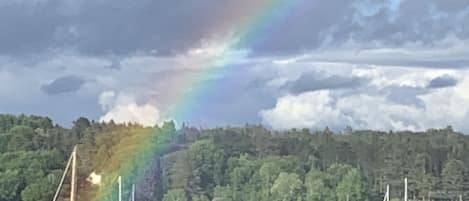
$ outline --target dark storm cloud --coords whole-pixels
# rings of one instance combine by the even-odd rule
[[[430,88],[442,88],[455,86],[458,84],[458,80],[455,78],[448,75],[443,75],[445,76],[440,76],[431,80],[427,87]]]
[[[43,51],[52,45],[53,40],[53,36],[57,28],[62,24],[64,24],[64,20],[56,14],[52,3],[47,2],[43,3],[32,1],[1,1],[0,6],[0,54],[14,54],[27,52],[29,53]]]
[[[313,91],[327,89],[338,89],[357,88],[366,84],[369,80],[363,78],[353,77],[347,77],[335,75],[327,76],[322,75],[318,72],[308,72],[310,73],[305,73],[300,76],[297,80],[290,82],[286,84],[286,89],[292,93],[297,94],[309,91]]]
[[[0,44],[0,54],[18,54],[33,53],[58,48],[71,48],[86,54],[126,54],[138,51],[155,50],[161,53],[167,53],[176,52],[198,43],[207,35],[208,25],[214,22],[216,13],[222,11],[221,7],[225,3],[218,1],[177,1],[163,0],[155,1],[149,0],[119,1],[109,0],[95,1],[79,0],[73,1],[45,0],[43,1],[13,1],[0,3]]]
[[[86,54],[126,54],[142,51],[155,50],[161,54],[170,54],[184,50],[212,37],[225,34],[234,30],[223,30],[217,25],[229,22],[222,22],[228,13],[243,9],[241,1],[233,0],[220,1],[208,0],[183,1],[163,0],[136,0],[132,1],[114,0],[91,1],[87,0],[45,0],[41,1],[7,1],[0,3],[0,54],[30,54],[59,48],[74,49]],[[430,46],[433,41],[441,39],[451,33],[460,38],[469,38],[469,6],[465,0],[416,0],[399,2],[399,0],[363,1],[334,0],[328,1],[301,1],[285,12],[285,16],[279,19],[273,18],[262,28],[253,28],[250,40],[243,40],[241,45],[253,49],[253,54],[287,54],[316,48],[325,44],[329,46],[338,45],[350,39],[358,41],[375,41],[381,44],[397,45],[410,41],[420,41]]]
[[[46,84],[41,87],[42,91],[46,93],[51,95],[65,93],[70,92],[74,92],[80,89],[85,82],[83,78],[75,76],[66,76],[58,78],[50,83]]]

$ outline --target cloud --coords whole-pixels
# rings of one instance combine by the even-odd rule
[[[457,79],[448,75],[445,75],[437,77],[430,81],[430,82],[427,87],[430,88],[440,88],[451,87],[457,85],[458,81]]]
[[[334,109],[331,105],[333,103],[328,91],[317,91],[315,92],[308,92],[295,96],[291,95],[279,98],[276,105],[273,109],[260,111],[260,115],[263,119],[263,123],[271,126],[277,129],[297,128],[314,127],[318,127],[329,123],[333,124],[337,121],[332,122],[328,120],[336,119],[340,120],[342,116],[339,110]]]
[[[102,121],[137,122],[147,125],[157,124],[163,119],[170,119],[168,112],[181,97],[195,89],[204,88],[204,96],[193,96],[193,102],[196,107],[189,108],[191,114],[176,120],[204,126],[241,125],[247,122],[252,123],[263,122],[275,128],[289,128],[279,116],[287,117],[291,114],[280,115],[282,110],[275,110],[276,106],[288,112],[287,102],[302,102],[297,106],[306,105],[310,99],[319,107],[313,110],[298,109],[296,117],[292,115],[291,126],[327,126],[340,129],[346,124],[360,128],[393,129],[421,129],[451,123],[455,128],[464,129],[465,125],[458,123],[452,115],[439,119],[436,124],[431,124],[424,118],[423,123],[419,123],[420,116],[404,116],[392,113],[387,110],[403,111],[407,113],[411,110],[419,114],[435,101],[439,101],[435,94],[448,90],[456,90],[443,98],[461,97],[464,92],[460,86],[468,75],[464,68],[432,68],[428,67],[383,65],[376,61],[389,60],[405,55],[404,60],[411,60],[412,52],[416,58],[436,57],[436,52],[441,50],[440,54],[448,58],[460,58],[464,50],[454,41],[435,45],[436,49],[426,49],[418,45],[386,49],[368,49],[353,57],[355,45],[345,45],[343,49],[331,49],[320,51],[307,52],[293,56],[246,56],[246,52],[240,51],[229,52],[238,60],[224,67],[207,65],[211,58],[219,58],[225,43],[209,43],[176,55],[161,55],[148,52],[141,52],[126,56],[95,56],[83,55],[73,52],[45,55],[32,62],[25,62],[13,57],[0,61],[0,79],[6,83],[12,83],[12,88],[0,87],[0,92],[4,98],[0,101],[0,105],[9,105],[8,110],[3,111],[18,113],[33,113],[50,115],[61,123],[72,122],[76,116],[88,116]],[[69,75],[81,78],[86,78],[86,82],[74,93],[67,93],[67,96],[50,96],[39,89],[30,88],[45,83],[49,84],[63,75]],[[442,88],[428,88],[433,79],[447,75],[459,81],[455,85]],[[374,122],[366,117],[376,110],[383,112],[382,122]],[[342,100],[357,104],[352,107],[337,107],[339,103],[346,105]],[[311,92],[327,92],[315,100],[313,95],[305,95]],[[317,111],[325,116],[308,117],[312,112],[300,113],[304,111]],[[369,112],[362,108],[361,104],[370,105]],[[394,124],[387,124],[384,117],[388,118]],[[378,103],[382,105],[378,108],[370,107]],[[119,68],[109,68],[118,63]],[[423,100],[431,95],[435,98]],[[465,104],[463,97],[459,104]],[[71,111],[64,115],[63,110]],[[26,93],[17,94],[18,90]],[[49,107],[52,102],[55,108]],[[461,119],[467,119],[463,114]]]
[[[326,89],[338,89],[357,88],[365,84],[366,84],[367,80],[362,78],[356,77],[346,77],[337,75],[333,75],[329,76],[328,75],[324,75],[319,72],[313,71],[315,72],[308,72],[301,75],[297,80],[287,83],[286,86],[287,90],[295,94],[304,92],[309,91],[321,90]]]
[[[72,49],[85,55],[127,55],[141,51],[154,51],[164,55],[180,53],[197,46],[206,39],[246,31],[253,39],[238,41],[240,49],[252,49],[254,54],[265,55],[281,55],[292,54],[324,47],[337,46],[351,39],[359,43],[372,42],[384,46],[397,46],[410,42],[418,41],[429,46],[451,34],[461,39],[469,38],[468,22],[469,8],[465,0],[446,1],[442,0],[423,0],[401,1],[397,0],[367,1],[346,1],[342,0],[320,1],[295,1],[287,6],[289,10],[276,9],[270,10],[270,17],[263,26],[249,27],[239,26],[250,22],[252,14],[249,9],[264,4],[265,0],[188,1],[143,0],[125,1],[102,0],[98,1],[72,0],[59,1],[55,0],[41,0],[39,1],[3,1],[0,5],[0,36],[0,54],[13,55],[22,55],[48,51],[59,51],[65,49]],[[264,7],[259,7],[258,12],[266,11]],[[276,18],[280,11],[281,18]]]
[[[119,94],[110,91],[106,91],[101,94],[100,99],[100,103],[107,113],[100,117],[100,121],[107,122],[113,121],[117,123],[138,123],[144,126],[153,126],[157,125],[160,121],[160,112],[155,106],[148,103],[144,104],[138,104],[135,99],[135,98],[129,95]]]
[[[231,63],[234,69],[246,62],[243,58],[246,52],[224,50],[226,45],[215,41],[204,44],[200,47],[190,49],[186,52],[175,55],[161,55],[150,52],[140,52],[125,56],[120,55],[102,56],[83,55],[73,51],[68,51],[38,55],[34,57],[18,57],[0,56],[0,82],[11,84],[0,86],[0,94],[3,98],[0,102],[0,112],[19,113],[33,113],[41,115],[48,115],[60,124],[68,125],[79,116],[85,116],[98,120],[108,112],[118,113],[117,110],[129,113],[136,108],[141,108],[146,105],[153,106],[163,116],[171,106],[187,93],[195,88],[208,83],[213,84],[218,80],[224,80],[228,74],[219,72],[220,66],[212,66],[214,57],[222,61],[225,55],[219,55],[223,52],[238,59]],[[123,93],[137,101],[130,100],[123,103],[118,102]],[[256,113],[263,106],[258,106],[252,112],[252,117],[257,118]],[[203,125],[213,125],[210,116],[200,122],[211,122]],[[224,96],[220,93],[221,97],[234,95],[223,89]],[[246,72],[244,67],[237,78],[242,78]],[[127,111],[116,105],[128,105]],[[155,120],[149,121],[133,118],[140,122],[155,122]],[[98,100],[100,96],[109,98],[105,99]],[[148,107],[144,108],[152,111],[156,114],[154,110]],[[238,87],[233,81],[232,86]],[[65,109],[68,113],[62,113]],[[128,120],[132,118],[120,118]],[[52,102],[54,107],[49,106]],[[239,109],[235,111],[242,113]]]
[[[377,68],[376,71],[381,72],[371,77],[373,83],[363,90],[359,89],[345,93],[327,89],[315,91],[309,91],[294,95],[287,95],[280,97],[274,107],[262,110],[259,114],[263,123],[277,129],[304,128],[302,127],[321,129],[327,126],[336,129],[342,129],[348,126],[359,129],[394,130],[406,130],[421,131],[426,129],[451,125],[457,129],[465,132],[469,131],[469,126],[465,123],[469,117],[469,94],[466,90],[469,86],[468,71],[461,72],[462,80],[455,85],[443,88],[426,89],[425,87],[396,86],[393,80],[400,80],[399,84],[404,79],[409,79],[413,71],[406,72],[402,70],[394,78],[392,74],[382,79],[380,74],[390,70]],[[435,73],[430,70],[424,70],[430,78]],[[388,78],[388,82],[376,82],[374,81]],[[439,72],[442,76],[446,72]],[[425,77],[425,72],[420,74]]]
[[[0,54],[13,55],[25,55],[48,51],[71,49],[86,55],[127,55],[142,51],[156,51],[161,55],[178,54],[198,45],[205,39],[230,32],[231,30],[222,30],[216,31],[217,27],[213,27],[225,13],[226,5],[240,5],[237,0],[231,0],[223,2],[211,1],[180,2],[168,1],[135,0],[131,2],[107,0],[96,1],[74,0],[57,1],[53,0],[44,0],[42,1],[12,1],[0,3],[0,29],[4,30],[0,35]]]
[[[300,58],[295,58],[295,62],[326,63],[337,63],[350,64],[350,67],[369,65],[395,67],[433,68],[436,69],[460,69],[469,68],[469,61],[467,58],[469,51],[466,47],[469,43],[469,39],[461,39],[451,34],[438,40],[432,41],[431,45],[426,44],[416,41],[410,41],[397,46],[393,46],[367,41],[362,42],[352,39],[345,42],[340,45],[304,52]]]
[[[78,90],[85,84],[85,80],[83,78],[76,76],[64,76],[58,78],[51,82],[47,84],[42,85],[41,89],[44,92],[51,95],[65,93],[70,92],[74,92]]]
[[[420,96],[429,93],[427,89],[419,87],[403,86],[390,86],[386,88],[381,91],[385,91],[387,93],[386,97],[389,102],[396,104],[404,105],[408,105],[418,107],[425,107],[424,103],[423,103],[419,97]]]
[[[40,63],[30,63],[23,60],[17,61],[13,59],[4,60],[0,58],[0,83],[8,83],[0,86],[0,113],[23,114],[31,114],[47,116],[53,119],[55,122],[64,126],[70,126],[77,117],[83,116],[93,119],[99,118],[100,107],[97,102],[97,94],[95,94],[96,86],[94,82],[88,80],[89,77],[80,73],[81,67],[72,72],[61,63],[50,62],[48,59]],[[74,76],[83,79],[86,77],[86,84],[81,85],[78,90],[71,92],[64,92],[64,94],[50,94],[44,91],[44,86],[47,86],[59,78],[64,77],[68,77],[62,75]],[[70,66],[75,66],[75,63],[69,60]],[[85,60],[80,60],[83,63],[90,64]],[[57,89],[50,90],[57,93]],[[100,74],[95,71],[94,73]],[[64,86],[70,86],[66,84]]]

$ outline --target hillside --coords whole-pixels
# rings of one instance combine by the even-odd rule
[[[409,197],[418,200],[455,200],[460,194],[465,198],[469,197],[468,175],[469,159],[469,137],[454,131],[450,127],[443,129],[432,129],[425,132],[381,132],[350,129],[336,134],[327,128],[321,131],[299,130],[273,131],[258,125],[247,125],[240,127],[201,129],[185,126],[178,130],[171,121],[159,127],[147,128],[133,124],[97,123],[84,118],[78,118],[70,129],[55,125],[48,117],[0,115],[0,201],[50,201],[73,146],[78,143],[79,155],[79,200],[102,200],[113,199],[116,175],[125,175],[125,199],[133,182],[137,184],[137,200],[192,201],[218,200],[229,201],[294,201],[319,201],[342,200],[382,200],[386,185],[391,185],[391,198],[401,198],[403,194],[403,178],[409,177]],[[92,186],[85,180],[93,170],[103,175],[103,186]],[[68,187],[60,195],[65,199]],[[109,192],[103,197],[98,196],[105,190]]]

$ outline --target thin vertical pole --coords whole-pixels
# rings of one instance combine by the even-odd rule
[[[72,169],[71,182],[71,186],[70,201],[77,201],[75,200],[76,188],[76,162],[77,150],[77,146],[75,146],[72,153]]]
[[[386,191],[383,201],[389,201],[390,198],[388,197],[390,196],[389,193],[389,185],[387,185],[386,190]]]
[[[386,195],[386,199],[387,197],[386,201],[389,201],[390,200],[390,196],[389,185],[387,185],[386,190],[387,188]]]
[[[408,181],[406,177],[405,180],[405,188],[404,201],[408,201],[408,191],[407,193],[408,189]]]
[[[132,185],[132,190],[131,201],[135,201],[135,184]]]
[[[59,195],[61,190],[66,176],[70,167],[72,161],[73,155],[70,155],[70,156],[65,169],[61,179],[58,187],[55,193],[54,197],[52,201],[57,201]]]
[[[119,192],[118,196],[118,200],[121,201],[122,201],[122,178],[120,175],[118,178],[118,185],[119,185],[118,189],[119,187],[118,191],[119,189],[118,194]]]

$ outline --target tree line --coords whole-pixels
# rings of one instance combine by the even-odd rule
[[[162,201],[349,201],[382,200],[387,186],[391,188],[391,198],[401,199],[404,193],[403,180],[407,177],[409,181],[409,199],[414,200],[456,200],[461,196],[465,199],[469,198],[468,172],[469,158],[469,137],[448,127],[441,129],[430,129],[424,132],[388,132],[347,129],[341,132],[334,132],[326,128],[321,130],[297,129],[274,131],[259,125],[203,129],[183,125],[178,130],[173,122],[167,122],[162,125],[149,128],[134,124],[101,123],[82,118],[77,119],[69,129],[56,124],[46,117],[19,115],[0,115],[0,201],[42,201],[51,200],[74,145],[79,147],[79,164],[78,168],[79,200],[91,200],[100,191],[99,187],[92,186],[85,180],[93,170],[109,174],[118,175],[122,169],[135,170],[133,174],[145,176],[144,181],[137,184],[137,200]],[[144,153],[136,153],[143,138],[150,145]],[[144,163],[125,163],[132,167],[122,167],[122,160],[144,161],[149,161]],[[69,185],[65,185],[60,199],[66,200]],[[129,193],[129,182],[124,184],[126,197]],[[113,196],[102,199],[113,200]]]

